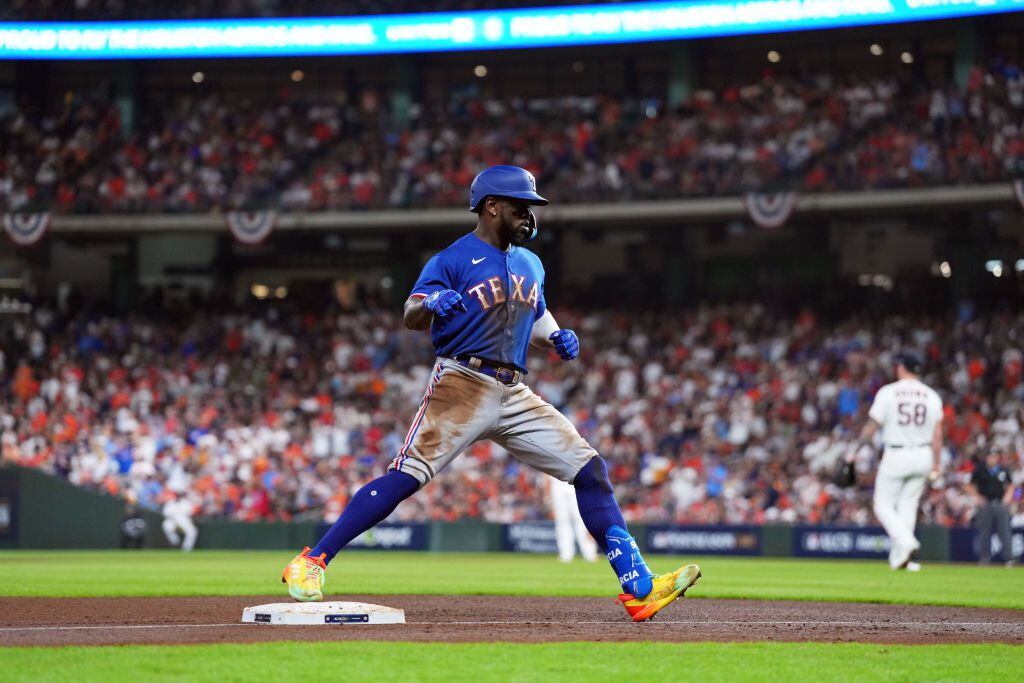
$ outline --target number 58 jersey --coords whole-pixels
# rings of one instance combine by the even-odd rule
[[[917,379],[904,379],[886,385],[879,389],[869,412],[869,417],[881,425],[883,441],[887,448],[910,448],[926,446],[931,444],[936,424],[942,420],[942,402],[938,393]]]

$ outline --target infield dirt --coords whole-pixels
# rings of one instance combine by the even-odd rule
[[[583,641],[612,642],[657,641],[776,641],[855,642],[909,644],[999,642],[1024,645],[1024,611],[953,607],[783,601],[684,599],[667,608],[652,622],[631,624],[622,607],[609,598],[547,598],[502,596],[354,595],[327,598],[368,602],[405,609],[407,624],[387,626],[343,625],[307,627],[240,624],[241,611],[247,606],[286,601],[281,595],[232,597],[64,598],[0,598],[0,646],[39,646],[250,642],[284,640],[368,640],[434,642],[524,642]]]

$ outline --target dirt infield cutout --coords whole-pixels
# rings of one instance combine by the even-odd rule
[[[651,622],[633,624],[612,598],[547,598],[504,596],[472,596],[377,595],[371,596],[332,596],[328,598],[373,602],[405,609],[408,624],[385,626],[273,626],[239,623],[244,606],[281,600],[281,596],[121,598],[0,598],[0,646],[38,646],[209,643],[226,642],[368,640],[428,642],[512,642],[603,641],[607,642],[770,641],[860,642],[904,644],[1000,642],[1024,645],[1024,611],[954,607],[784,601],[687,599],[674,603]]]

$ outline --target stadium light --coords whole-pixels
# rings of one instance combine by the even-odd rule
[[[204,72],[198,71],[193,73],[192,77],[192,81],[197,84],[203,83],[205,77]]]
[[[900,57],[901,61],[905,64],[909,64],[913,63],[914,59],[913,55],[907,51],[902,52]]]
[[[997,278],[1003,275],[1004,266],[1002,260],[989,260],[985,262],[985,270]]]
[[[939,270],[942,277],[947,279],[951,277],[951,267],[948,261],[944,261],[939,265]]]
[[[1019,273],[1024,272],[1024,259],[1018,259],[1015,263],[1015,271]]]
[[[479,78],[483,78],[487,76],[488,70],[485,65],[476,65],[473,71],[474,75]]]
[[[881,56],[884,51],[881,45],[876,43],[872,43],[869,49],[870,53],[875,56]]]
[[[1024,0],[679,0],[672,2],[627,2],[610,4],[433,13],[333,17],[101,22],[0,22],[0,59],[130,59],[373,54],[505,49],[659,41],[899,23],[1003,13],[1022,10]]]
[[[777,63],[781,60],[781,56],[779,52],[775,50],[768,51],[767,57],[768,61],[772,63]]]

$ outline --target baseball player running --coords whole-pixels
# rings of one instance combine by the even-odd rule
[[[915,536],[918,507],[927,479],[934,481],[941,474],[940,457],[942,445],[942,402],[938,394],[919,379],[921,361],[913,354],[901,354],[896,361],[896,381],[880,388],[869,411],[869,418],[861,430],[858,441],[846,456],[851,463],[857,451],[872,441],[877,431],[882,429],[883,455],[876,475],[874,495],[874,513],[892,541],[888,562],[892,569],[920,570],[920,565],[910,559],[920,546]]]
[[[410,330],[429,330],[437,358],[422,399],[403,444],[385,475],[367,484],[354,495],[340,517],[313,549],[307,547],[286,566],[282,578],[296,601],[320,601],[327,565],[349,542],[387,517],[399,503],[428,483],[470,444],[487,438],[499,444],[520,461],[574,486],[578,509],[587,528],[609,560],[623,590],[619,598],[634,621],[645,621],[683,594],[701,575],[699,567],[693,563],[659,576],[651,573],[627,527],[613,494],[605,460],[580,436],[570,421],[523,383],[528,345],[555,350],[564,361],[572,361],[579,353],[579,340],[572,330],[560,329],[545,302],[544,270],[538,257],[521,245],[537,235],[537,222],[529,207],[549,203],[537,193],[534,176],[520,167],[502,165],[485,169],[471,185],[469,209],[478,215],[477,227],[428,261],[404,306],[404,323]]]

